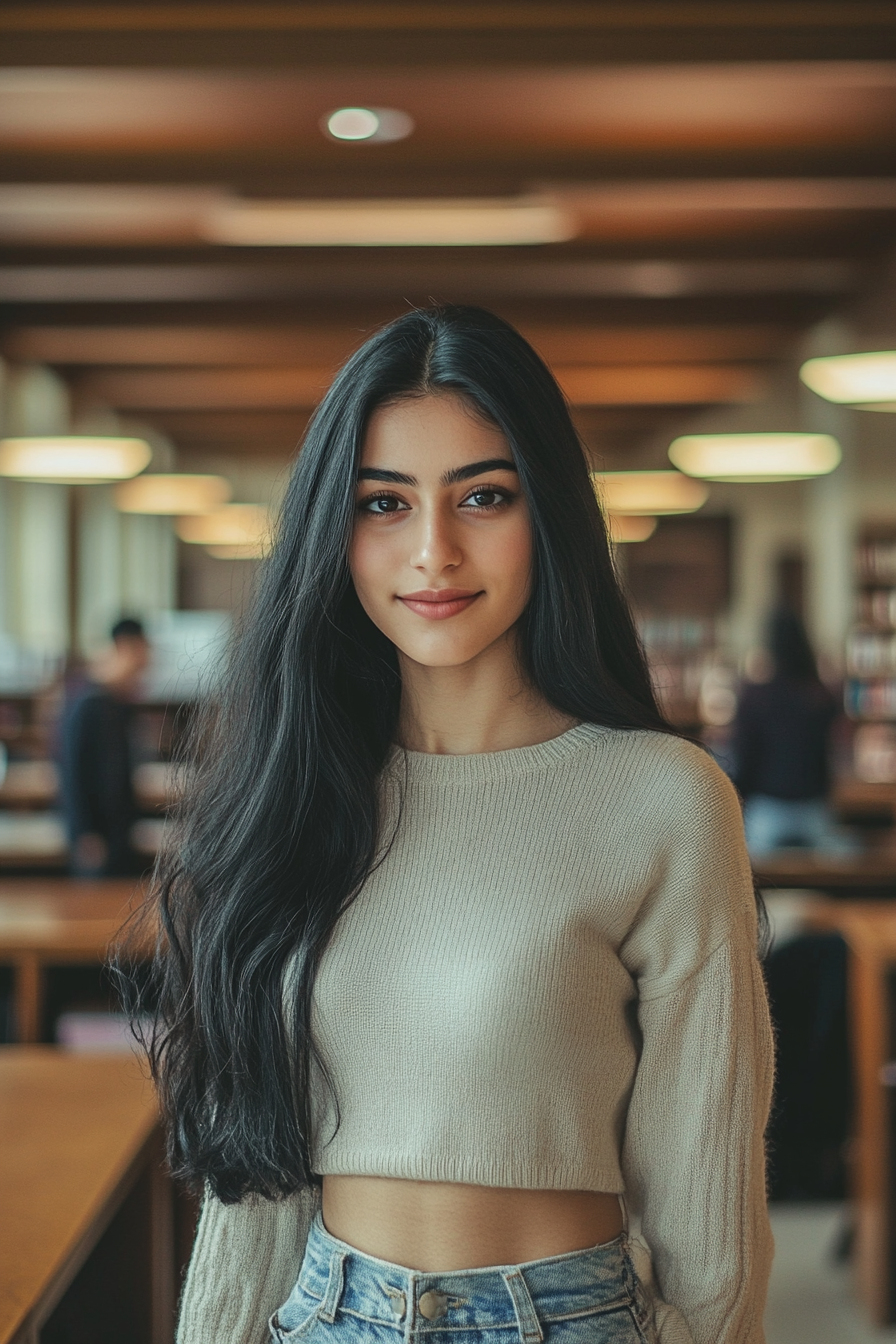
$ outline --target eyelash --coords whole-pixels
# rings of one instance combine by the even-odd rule
[[[496,512],[510,504],[516,498],[515,494],[505,488],[485,485],[480,485],[465,498],[464,503],[478,495],[491,494],[499,496],[498,502],[492,504],[475,506],[474,511],[480,513],[491,513]],[[387,491],[381,491],[373,495],[368,496],[358,501],[356,506],[358,513],[367,513],[373,516],[391,516],[387,513],[378,513],[369,506],[381,500],[393,500],[399,503],[404,503],[397,494]]]

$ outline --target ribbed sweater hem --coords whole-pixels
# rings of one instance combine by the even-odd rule
[[[525,1160],[518,1164],[498,1159],[486,1160],[430,1153],[425,1156],[386,1154],[380,1151],[341,1153],[332,1161],[320,1160],[317,1165],[317,1175],[358,1175],[503,1188],[542,1190],[586,1190],[623,1195],[625,1187],[620,1170],[598,1166],[574,1168],[556,1164],[538,1166]]]

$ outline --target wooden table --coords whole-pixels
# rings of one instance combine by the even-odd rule
[[[896,897],[896,852],[885,851],[840,858],[795,851],[783,851],[758,861],[755,867],[756,880],[761,888],[800,888],[819,891],[839,896],[863,896]]]
[[[896,825],[896,783],[873,782],[844,778],[834,782],[830,801],[839,819],[843,821],[875,819]]]
[[[896,1322],[896,1112],[893,1083],[887,1068],[896,1057],[896,902],[819,901],[808,909],[808,923],[817,930],[834,930],[842,934],[849,946],[849,993],[856,1099],[851,1183],[856,1219],[855,1267],[858,1293],[873,1320],[880,1325]]]
[[[13,994],[17,1041],[30,1044],[40,1039],[45,970],[52,965],[100,964],[127,915],[142,898],[143,887],[133,880],[85,881],[81,880],[28,878],[22,879],[0,879],[0,965],[12,966],[14,978]]]
[[[50,1047],[11,1046],[0,1051],[0,1344],[59,1344],[74,1337],[101,1344],[114,1340],[135,1344],[170,1344],[173,1336],[175,1279],[172,1237],[172,1187],[162,1169],[156,1098],[134,1057],[69,1056]]]

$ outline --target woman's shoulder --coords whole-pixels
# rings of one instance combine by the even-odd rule
[[[591,750],[582,754],[593,769],[606,768],[635,777],[643,783],[683,789],[731,789],[730,782],[704,746],[676,733],[650,729],[586,725],[590,731],[585,741]]]
[[[610,797],[617,815],[642,819],[646,834],[683,838],[709,826],[728,832],[732,828],[739,832],[742,826],[740,802],[734,786],[703,746],[676,734],[637,728],[596,728],[588,748],[580,753],[574,786],[577,796],[591,806]]]

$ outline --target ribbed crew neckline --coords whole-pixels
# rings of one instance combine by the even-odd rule
[[[556,737],[536,744],[492,752],[460,754],[427,753],[394,746],[387,761],[387,769],[402,772],[410,782],[466,783],[530,773],[559,762],[608,731],[604,726],[583,722],[572,727]]]

